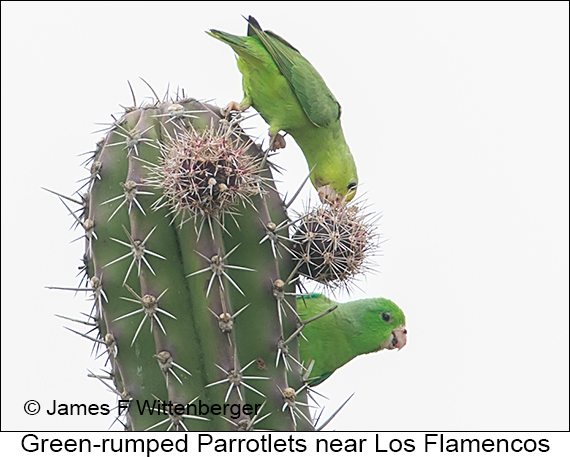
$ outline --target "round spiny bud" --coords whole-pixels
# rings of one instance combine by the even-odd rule
[[[314,209],[300,219],[293,236],[293,252],[296,259],[300,264],[298,271],[303,275],[328,287],[335,288],[341,286],[348,287],[355,276],[365,271],[367,254],[376,247],[375,226],[367,221],[368,215],[363,213],[359,208],[341,203],[332,205],[323,205]]]
[[[151,180],[155,186],[163,189],[163,197],[154,204],[155,209],[164,206],[164,199],[174,215],[183,214],[183,221],[197,217],[214,217],[228,211],[238,204],[248,201],[250,196],[260,193],[260,162],[245,151],[250,147],[236,136],[232,130],[209,128],[199,132],[191,128],[178,130],[168,143],[162,145],[162,155],[159,165],[152,169]]]

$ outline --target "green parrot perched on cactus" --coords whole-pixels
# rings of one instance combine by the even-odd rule
[[[278,131],[285,131],[293,137],[303,152],[312,172],[311,180],[322,202],[350,201],[355,195],[358,184],[356,165],[344,137],[340,122],[341,107],[315,68],[289,43],[271,31],[263,30],[253,17],[249,15],[247,36],[237,36],[211,29],[207,33],[232,47],[237,55],[238,67],[243,76],[244,97],[240,103],[231,102],[224,111],[243,111],[252,106],[270,126],[269,133],[271,141],[270,148],[274,150],[284,147],[286,143]]]
[[[383,349],[401,349],[406,345],[407,339],[404,313],[396,304],[386,298],[370,298],[341,304],[333,311],[307,324],[302,332],[306,339],[300,338],[300,356],[306,367],[314,360],[308,384],[314,386],[325,380],[337,369],[359,355],[379,351]],[[305,321],[333,307],[336,303],[322,294],[311,294],[298,299],[298,312]]]

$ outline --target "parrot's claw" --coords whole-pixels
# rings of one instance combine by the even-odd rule
[[[228,117],[232,111],[234,111],[238,113],[240,113],[244,111],[248,108],[242,105],[235,101],[231,101],[233,102],[228,103],[228,105],[220,110],[220,114],[224,117]]]
[[[278,133],[273,136],[272,136],[270,132],[270,150],[272,151],[276,151],[276,150],[285,148],[286,144],[284,137],[280,134]]]

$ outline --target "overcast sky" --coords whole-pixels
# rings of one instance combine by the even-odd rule
[[[74,417],[26,416],[23,403],[34,398],[45,408],[55,400],[64,403],[117,403],[113,395],[86,373],[100,369],[102,361],[90,358],[91,344],[68,332],[53,314],[76,315],[91,308],[81,295],[44,289],[45,285],[74,286],[83,244],[69,242],[81,234],[68,231],[72,221],[57,198],[41,190],[40,186],[71,194],[78,186],[76,181],[87,175],[77,154],[91,150],[101,135],[92,133],[132,102],[127,80],[131,81],[140,101],[151,94],[139,77],[143,77],[162,95],[169,85],[199,99],[213,99],[219,106],[242,98],[241,79],[231,49],[203,33],[209,27],[245,35],[246,23],[241,16],[249,14],[296,46],[321,74],[343,107],[342,124],[359,170],[361,189],[373,211],[381,214],[382,254],[374,259],[376,270],[358,282],[360,289],[342,300],[383,295],[399,304],[407,316],[409,340],[405,349],[363,356],[346,365],[317,389],[327,397],[325,416],[355,391],[355,396],[328,427],[333,430],[568,430],[568,417],[568,2],[325,3],[218,2],[52,3],[2,2],[2,430],[107,430],[110,417]],[[279,190],[291,193],[309,170],[299,149],[291,140],[275,161],[286,168]],[[257,116],[254,133],[263,137],[267,128]],[[299,202],[317,199],[315,191],[307,187]]]

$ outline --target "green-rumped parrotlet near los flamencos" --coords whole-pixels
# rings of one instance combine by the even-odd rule
[[[307,324],[302,332],[306,340],[300,337],[300,357],[306,368],[314,359],[314,363],[309,378],[309,385],[314,386],[325,380],[337,369],[359,355],[379,351],[383,349],[400,349],[406,345],[407,339],[404,313],[396,304],[386,298],[370,298],[339,304],[335,310]],[[338,304],[321,294],[310,294],[297,299],[298,311],[302,319],[306,320],[323,312]]]
[[[350,201],[357,191],[358,179],[355,162],[344,137],[340,122],[341,107],[315,68],[289,43],[271,31],[263,30],[255,19],[249,15],[247,36],[237,36],[211,29],[207,33],[232,47],[237,55],[238,67],[243,76],[244,99],[239,103],[231,102],[224,112],[232,110],[243,111],[252,106],[270,126],[269,132],[272,150],[284,147],[286,143],[278,131],[285,131],[293,137],[302,151],[312,172],[311,180],[322,202]]]

